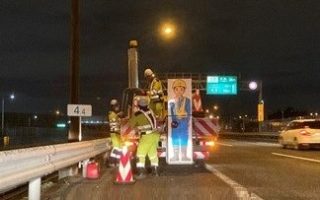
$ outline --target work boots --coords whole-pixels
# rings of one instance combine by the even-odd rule
[[[160,175],[159,172],[159,167],[157,166],[152,166],[152,175],[155,176],[159,176]]]
[[[146,172],[145,168],[137,168],[137,174],[135,176],[136,179],[140,180],[146,178]]]

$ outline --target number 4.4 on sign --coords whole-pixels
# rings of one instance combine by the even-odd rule
[[[89,117],[87,116],[92,116],[92,107],[91,105],[77,104],[68,104],[67,109],[68,116],[78,116],[80,117],[85,116]]]

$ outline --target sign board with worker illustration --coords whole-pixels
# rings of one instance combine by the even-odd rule
[[[192,135],[192,79],[169,79],[168,82],[168,141],[167,162],[170,164],[193,164]]]

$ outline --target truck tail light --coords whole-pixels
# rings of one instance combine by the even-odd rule
[[[213,141],[210,141],[206,142],[207,147],[208,146],[212,146],[211,147],[215,146],[215,142]]]

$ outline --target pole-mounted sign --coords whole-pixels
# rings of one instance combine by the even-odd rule
[[[264,103],[259,103],[258,106],[258,122],[263,122],[264,120]]]
[[[92,116],[92,107],[91,105],[75,104],[68,104],[67,107],[67,112],[68,116],[79,117],[79,141],[83,140],[82,139],[81,121],[81,117],[87,117]]]

